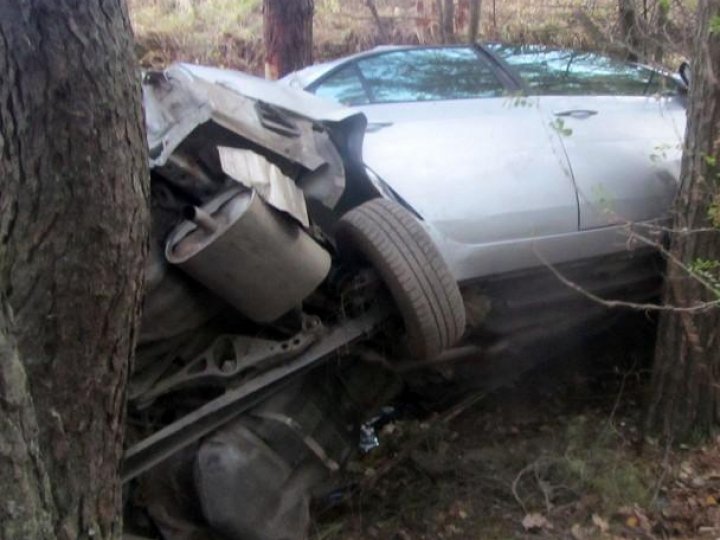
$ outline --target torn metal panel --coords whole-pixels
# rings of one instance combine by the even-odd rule
[[[162,73],[150,73],[145,76],[143,87],[151,167],[164,167],[182,143],[196,128],[208,122],[212,122],[279,157],[301,166],[306,171],[322,178],[322,189],[314,189],[313,193],[323,205],[334,208],[343,193],[346,181],[344,159],[360,161],[360,148],[365,126],[364,116],[343,107],[330,104],[297,90],[282,87],[273,83],[237,72],[179,64],[175,64]],[[339,148],[332,141],[341,141],[346,148]]]
[[[305,228],[309,228],[309,220],[306,203],[303,193],[292,180],[282,173],[281,169],[270,162],[262,156],[250,150],[219,146],[218,150],[222,169],[228,176],[250,189],[254,190],[269,204],[277,209],[287,213],[301,223]]]

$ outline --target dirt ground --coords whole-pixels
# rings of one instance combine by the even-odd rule
[[[648,364],[653,343],[646,338],[604,351],[601,358],[574,357],[536,368],[512,388],[468,396],[463,402],[420,421],[409,420],[389,422],[380,431],[381,446],[351,465],[347,489],[336,494],[332,503],[317,506],[312,540],[508,539],[523,538],[579,539],[656,538],[720,538],[720,439],[700,446],[670,450],[642,434],[642,405],[648,382]]]

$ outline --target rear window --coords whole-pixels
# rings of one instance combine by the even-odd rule
[[[488,47],[499,56],[520,75],[532,94],[541,95],[614,95],[637,96],[671,93],[677,93],[677,84],[672,78],[646,67],[614,59],[597,54],[558,49],[550,49],[540,46],[527,46],[492,45]]]

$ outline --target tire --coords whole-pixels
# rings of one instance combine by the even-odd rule
[[[457,283],[432,240],[419,221],[407,210],[393,201],[378,198],[370,200],[346,213],[339,221],[336,232],[336,237],[340,253],[363,257],[377,272],[391,294],[404,322],[408,348],[414,359],[425,360],[433,358],[457,342],[465,330],[465,308]]]

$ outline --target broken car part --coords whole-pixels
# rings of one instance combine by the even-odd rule
[[[190,211],[195,223],[184,222],[171,234],[166,247],[167,259],[234,306],[243,314],[257,322],[269,322],[275,320],[302,302],[325,278],[330,268],[330,255],[298,225],[280,215],[266,204],[254,191],[233,191],[221,195],[205,204],[202,208]]]

